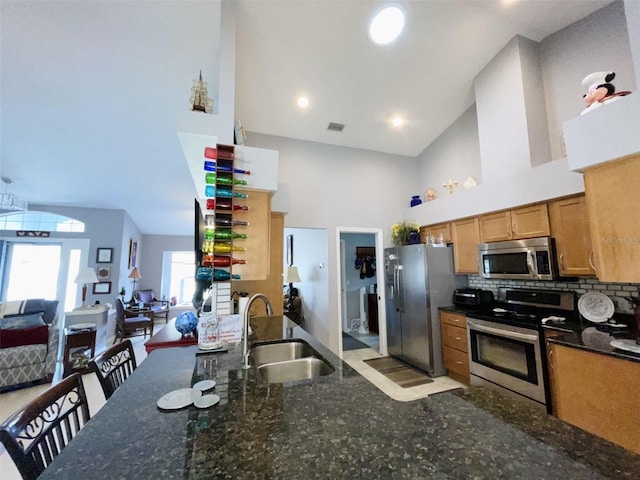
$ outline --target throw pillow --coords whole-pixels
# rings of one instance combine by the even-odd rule
[[[7,348],[28,345],[48,344],[49,328],[46,324],[39,326],[21,329],[0,329],[0,348]]]
[[[37,327],[46,325],[43,319],[43,313],[41,312],[25,315],[12,315],[0,319],[0,330],[21,330],[27,328]]]
[[[59,300],[32,299],[28,299],[25,304],[24,313],[28,314],[40,312],[43,312],[43,319],[46,324],[51,324],[55,317]]]

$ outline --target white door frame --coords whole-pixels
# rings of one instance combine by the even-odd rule
[[[379,351],[382,356],[388,356],[387,347],[386,320],[384,278],[384,267],[383,260],[384,256],[383,241],[383,231],[379,228],[369,228],[337,227],[336,232],[336,249],[339,255],[336,255],[337,269],[337,298],[339,303],[338,308],[339,313],[343,311],[342,286],[342,271],[343,267],[340,254],[341,248],[341,241],[340,237],[342,233],[358,233],[373,234],[375,237],[376,259],[376,280],[378,285],[377,292],[379,335]],[[338,352],[341,359],[343,357],[342,330],[342,318],[334,325],[338,330]]]

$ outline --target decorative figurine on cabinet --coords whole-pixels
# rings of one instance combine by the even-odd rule
[[[615,77],[615,72],[600,71],[589,74],[582,80],[582,84],[588,87],[587,93],[583,96],[586,107],[580,114],[583,115],[592,111],[602,106],[617,100],[621,97],[630,94],[630,91],[615,92],[615,86],[611,82]]]
[[[427,190],[426,199],[428,201],[432,201],[436,199],[436,194],[435,190],[430,188],[430,189]]]

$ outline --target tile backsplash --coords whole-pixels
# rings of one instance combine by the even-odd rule
[[[578,298],[583,294],[592,291],[598,291],[610,297],[613,301],[617,312],[622,313],[629,314],[633,313],[633,305],[625,297],[640,297],[640,284],[626,283],[602,283],[594,278],[580,278],[573,280],[564,281],[564,280],[548,282],[549,281],[525,281],[511,280],[485,279],[477,275],[469,275],[468,278],[469,287],[490,290],[496,295],[499,287],[537,289],[568,291],[575,291]]]

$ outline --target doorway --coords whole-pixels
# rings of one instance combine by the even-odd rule
[[[386,322],[383,305],[383,266],[378,264],[382,257],[382,230],[375,229],[338,228],[339,258],[338,295],[340,318],[339,352],[341,356],[344,351],[360,349],[372,349],[381,354],[386,355]]]

